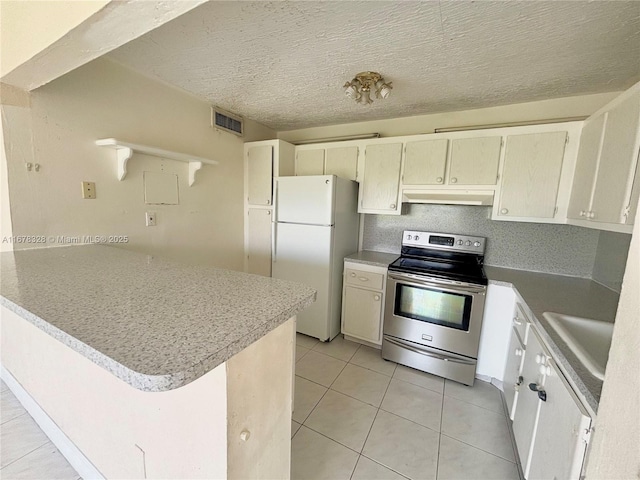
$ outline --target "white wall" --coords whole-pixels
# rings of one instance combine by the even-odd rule
[[[75,27],[107,5],[112,0],[99,0],[66,2],[26,1],[0,1],[0,40],[3,52],[0,58],[0,77],[4,75],[20,65],[62,37]]]
[[[640,474],[640,410],[638,403],[640,396],[640,215],[637,213],[629,251],[616,318],[612,344],[608,361],[592,446],[587,467],[587,479],[637,479]]]
[[[246,121],[246,136],[242,138],[210,128],[210,108],[208,104],[180,91],[149,79],[108,60],[98,59],[31,93],[31,108],[3,104],[3,125],[9,172],[9,190],[14,235],[74,236],[79,235],[128,235],[131,241],[123,247],[194,263],[200,263],[241,270],[243,266],[243,142],[274,138],[276,133],[252,121]],[[218,166],[205,166],[197,173],[195,185],[188,187],[186,163],[136,155],[129,161],[127,178],[117,181],[115,151],[95,146],[95,139],[113,137],[127,141],[191,154],[220,161]],[[179,176],[179,205],[145,205],[143,193],[143,171],[173,173]],[[97,199],[82,200],[81,181],[96,182]],[[145,227],[145,211],[157,212],[157,227]],[[27,161],[41,165],[40,172],[28,172],[24,165]]]
[[[336,125],[279,132],[277,137],[290,142],[359,134],[378,133],[383,137],[429,133],[433,133],[435,129],[468,126],[530,121],[539,121],[560,118],[589,116],[621,93],[619,92],[606,93],[571,97],[463,111],[428,114],[419,116]],[[353,105],[362,111],[362,117],[366,119],[366,106]],[[392,97],[387,100],[378,101],[394,101]],[[345,102],[353,100],[345,98]]]

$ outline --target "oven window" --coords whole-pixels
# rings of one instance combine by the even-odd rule
[[[396,293],[395,314],[397,315],[461,330],[468,331],[472,300],[472,296],[430,289],[398,284]]]

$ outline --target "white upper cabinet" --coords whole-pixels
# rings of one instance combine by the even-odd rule
[[[502,136],[489,137],[461,138],[452,140],[450,165],[448,179],[448,183],[452,185],[493,185],[497,183]]]
[[[310,148],[306,146],[296,147],[296,164],[295,175],[299,176],[312,175],[335,175],[339,177],[351,180],[357,180],[358,153],[358,146],[351,145],[347,146],[337,146],[335,144],[317,144]]]
[[[567,216],[568,218],[579,219],[585,218],[590,206],[593,193],[594,182],[597,169],[605,122],[607,113],[604,113],[597,116],[587,119],[584,123],[581,136],[577,160],[573,181],[573,186]]]
[[[316,175],[324,175],[325,149],[315,149],[313,150],[304,150],[296,152],[295,169],[295,173],[297,176]]]
[[[502,186],[499,199],[498,216],[529,217],[544,219],[553,218],[556,212],[556,203],[567,136],[567,131],[542,133],[507,136],[502,181]]]
[[[272,201],[273,152],[273,147],[269,145],[261,145],[247,148],[247,176],[248,192],[247,190],[248,202],[251,205],[271,205]]]
[[[600,164],[597,172],[591,210],[589,218],[597,222],[620,223],[633,223],[632,219],[626,218],[625,214],[629,206],[631,188],[638,158],[638,142],[640,118],[640,89],[627,99],[608,111],[600,156]]]
[[[640,149],[640,82],[585,121],[572,190],[568,215],[571,224],[594,228],[625,232],[630,232],[637,207],[640,190],[640,172],[638,172],[638,157]]]
[[[381,143],[367,145],[365,150],[363,174],[360,183],[358,213],[366,213],[400,214],[399,190],[400,173],[403,143]]]
[[[333,175],[355,181],[357,174],[358,152],[358,146],[349,146],[347,147],[341,147],[327,148],[326,152],[325,173],[327,175]]]
[[[448,139],[435,139],[437,140],[415,141],[406,142],[405,153],[404,168],[402,180],[403,185],[444,185],[447,156]]]

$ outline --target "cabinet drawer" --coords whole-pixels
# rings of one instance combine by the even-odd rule
[[[529,333],[530,321],[524,310],[523,306],[517,301],[514,309],[513,326],[519,337],[523,345],[526,346],[527,342],[527,338]]]
[[[380,290],[382,290],[383,286],[384,275],[365,271],[350,269],[346,269],[345,274],[345,282],[350,285],[355,285]]]

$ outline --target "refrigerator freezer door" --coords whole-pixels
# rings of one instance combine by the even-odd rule
[[[276,179],[276,221],[281,222],[320,225],[334,225],[334,204],[336,177],[329,175],[316,176],[280,177]]]
[[[277,223],[275,227],[275,246],[272,262],[272,276],[275,278],[293,281],[309,285],[317,291],[316,301],[297,315],[297,331],[324,341],[328,340],[330,335],[329,331],[330,311],[331,254],[333,227],[323,226]]]

